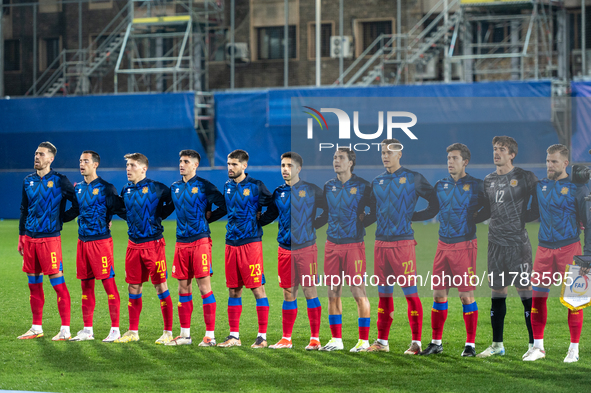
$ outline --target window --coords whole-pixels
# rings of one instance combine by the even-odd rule
[[[486,45],[479,49],[482,54],[505,53],[509,53],[511,50],[511,27],[509,22],[492,23],[486,22],[481,22],[480,34],[481,36],[481,43]],[[473,24],[473,43],[478,43],[478,24]],[[517,32],[518,36],[518,42],[521,34],[519,28]]]
[[[361,25],[363,41],[363,51],[367,48],[382,34],[392,34],[392,21],[371,21],[369,22],[362,22]],[[376,45],[369,54],[375,53],[380,47]]]
[[[333,22],[322,22],[320,30],[321,30],[320,40],[321,44],[321,57],[330,57],[330,38],[333,34]],[[315,59],[316,53],[316,25],[313,21],[308,24],[308,57],[311,59]]]
[[[258,51],[257,56],[258,60],[279,59],[284,59],[284,47],[285,43],[283,26],[279,26],[277,27],[263,27],[257,28]],[[296,26],[289,26],[288,29],[288,58],[296,58]]]
[[[4,40],[4,49],[5,53],[4,60],[4,71],[21,71],[20,46],[20,40],[15,39],[13,40]]]
[[[3,12],[3,15],[10,15],[10,7],[4,7],[2,8]],[[10,5],[10,0],[2,0],[2,4],[5,5]]]
[[[225,45],[228,40],[226,39],[227,29],[210,29],[208,34],[209,40],[209,61],[225,61]]]
[[[45,42],[45,52],[46,56],[45,59],[46,63],[46,67],[52,66],[52,68],[57,68],[59,65],[59,61],[52,65],[52,64],[59,55],[60,51],[59,38],[49,38],[44,40]]]
[[[574,50],[581,49],[582,33],[581,10],[576,10],[569,14],[569,23],[568,23],[570,42],[570,49]],[[586,44],[586,48],[588,51],[591,47],[591,7],[587,6],[586,9],[586,27],[585,32]]]

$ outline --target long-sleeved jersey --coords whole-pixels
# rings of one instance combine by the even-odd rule
[[[136,184],[129,182],[123,189],[121,193],[125,204],[126,213],[124,216],[128,224],[128,231],[129,239],[135,243],[143,243],[156,240],[163,238],[163,229],[161,221],[168,216],[166,211],[162,208],[167,204],[172,203],[170,190],[165,184],[145,178]]]
[[[370,183],[354,174],[344,185],[338,178],[332,179],[325,183],[324,188],[324,197],[327,209],[322,214],[315,222],[315,227],[318,228],[328,222],[327,235],[327,239],[336,244],[345,244],[363,242],[365,234],[363,223],[359,218],[361,214],[365,214],[365,208],[369,206],[371,190]]]
[[[421,174],[403,167],[401,167],[393,173],[383,172],[372,181],[372,192],[370,202],[370,210],[375,213],[366,217],[363,225],[368,226],[377,220],[376,240],[389,242],[414,239],[414,232],[411,226],[411,221],[423,221],[434,217],[440,208],[435,190]],[[428,201],[428,206],[422,211],[414,212],[419,196]]]
[[[439,238],[442,242],[450,244],[472,240],[476,238],[476,222],[473,215],[485,205],[485,199],[483,185],[483,181],[467,174],[456,182],[451,176],[445,178],[438,181],[435,185],[439,206],[438,218],[440,222]]]
[[[183,243],[190,243],[202,238],[210,236],[210,232],[209,223],[213,222],[226,215],[226,208],[225,199],[217,187],[210,182],[197,176],[195,176],[186,182],[180,180],[172,184],[171,189],[171,194],[173,203],[164,207],[168,216],[174,210],[176,210],[177,220],[177,228],[176,233],[177,241]],[[211,209],[212,204],[218,207],[211,214],[210,218],[206,220],[206,212]]]
[[[540,225],[538,237],[540,246],[552,249],[560,248],[575,243],[580,240],[580,224],[583,223],[585,236],[584,247],[584,253],[587,255],[591,254],[591,214],[590,210],[591,204],[584,199],[591,191],[588,185],[573,183],[571,179],[567,177],[556,181],[545,178],[537,183],[535,197],[532,203],[532,211],[539,213]]]
[[[268,206],[272,201],[272,195],[265,185],[259,180],[252,178],[247,173],[245,179],[238,183],[231,179],[226,182],[224,186],[224,197],[225,197],[228,219],[226,238],[226,244],[233,246],[238,246],[254,242],[261,241],[263,233],[261,226],[257,218],[257,214],[261,211],[263,206]]]
[[[484,208],[477,214],[476,223],[490,217],[488,241],[501,246],[518,246],[529,240],[525,226],[526,221],[531,221],[527,208],[531,197],[535,193],[535,189],[538,178],[531,172],[515,166],[510,172],[500,175],[494,172],[486,176],[484,180],[484,190],[486,198]]]
[[[66,201],[69,200],[74,204],[74,187],[66,176],[52,170],[42,178],[35,172],[29,175],[23,181],[20,221],[19,222],[19,234],[35,238],[52,237],[59,236],[62,229],[65,211]]]
[[[123,214],[125,207],[122,199],[113,185],[99,177],[88,184],[84,181],[77,183],[74,189],[76,201],[71,208],[66,213],[65,221],[71,220],[78,216],[78,228],[79,239],[83,241],[90,241],[111,238],[109,224],[114,214]]]
[[[279,230],[277,240],[282,248],[295,250],[313,245],[316,240],[316,231],[314,227],[314,220],[316,216],[317,207],[325,209],[325,204],[321,189],[317,185],[300,180],[291,187],[285,184],[275,189],[273,193],[273,203],[269,205],[267,211],[263,213],[259,221],[262,226],[269,224],[279,217]]]

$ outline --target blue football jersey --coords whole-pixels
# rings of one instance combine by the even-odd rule
[[[440,222],[439,238],[442,242],[452,244],[472,240],[476,238],[476,222],[473,215],[485,205],[485,199],[483,181],[467,174],[461,178],[457,182],[450,176],[440,180],[435,184],[435,188],[439,204],[439,211],[438,218]]]
[[[66,213],[66,222],[78,216],[78,228],[79,239],[85,241],[99,240],[111,237],[109,225],[113,215],[118,214],[122,214],[125,208],[123,200],[113,185],[99,177],[88,184],[84,181],[77,183],[74,188],[75,192],[76,202]]]
[[[584,254],[591,254],[591,222],[590,203],[584,200],[590,192],[589,185],[573,183],[569,177],[557,181],[546,178],[538,182],[532,205],[532,211],[539,212],[540,224],[538,237],[540,246],[547,248],[555,249],[572,244],[580,240],[580,224],[584,225],[585,231]]]
[[[330,179],[324,186],[324,196],[327,208],[317,220],[314,225],[318,228],[328,222],[327,235],[327,240],[337,244],[359,243],[363,241],[365,234],[363,223],[359,218],[361,214],[365,214],[365,209],[370,203],[371,186],[369,182],[353,174],[351,178],[343,184],[338,178]]]
[[[261,211],[263,206],[268,206],[272,201],[272,195],[264,184],[259,180],[253,178],[246,174],[246,178],[237,184],[233,179],[229,179],[224,186],[224,195],[226,203],[228,218],[226,238],[226,244],[233,246],[238,246],[254,242],[261,241],[263,233],[261,226],[257,218],[257,214]]]
[[[161,223],[162,219],[167,218],[167,212],[162,208],[166,205],[172,203],[170,189],[164,184],[146,178],[135,184],[129,182],[123,189],[121,193],[125,204],[126,213],[124,216],[128,224],[128,231],[129,239],[135,243],[143,243],[156,240],[163,238],[163,228]]]
[[[176,237],[178,242],[189,243],[205,237],[210,237],[210,232],[209,223],[213,222],[226,215],[226,206],[224,197],[218,189],[210,182],[197,176],[195,176],[186,182],[180,180],[172,184],[171,189],[171,194],[173,203],[170,207],[169,211],[176,210],[177,220],[177,224]],[[211,214],[210,220],[206,219],[206,212],[211,209],[212,204],[217,207]]]
[[[66,176],[52,170],[42,178],[35,172],[29,175],[23,180],[22,197],[20,209],[21,211],[19,223],[19,234],[36,238],[51,237],[59,236],[63,226],[66,203],[68,199],[74,204],[74,187]]]
[[[301,249],[315,244],[316,240],[316,230],[314,226],[314,221],[316,217],[316,212],[318,208],[325,209],[324,197],[320,188],[313,184],[300,180],[291,187],[285,184],[277,188],[273,194],[273,203],[269,206],[267,210],[261,217],[260,222],[263,226],[269,224],[279,217],[279,230],[277,239],[281,247],[287,249]]]
[[[367,226],[377,221],[376,240],[387,241],[414,240],[414,232],[411,226],[411,221],[423,221],[435,217],[439,209],[439,205],[435,190],[421,174],[403,167],[401,167],[393,173],[383,172],[372,181],[372,191],[370,203],[370,210],[375,213],[368,215],[364,221],[364,225]],[[414,212],[419,196],[428,201],[428,207],[422,211]]]

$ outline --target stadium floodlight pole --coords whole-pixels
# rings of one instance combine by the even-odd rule
[[[82,0],[79,0],[78,3],[78,50],[81,51],[82,49]],[[81,60],[80,57],[79,60]]]
[[[343,10],[343,0],[339,0],[339,39],[341,40],[340,44],[339,61],[339,83],[342,87],[343,82],[344,62],[344,57],[343,48],[344,38],[343,36],[344,32],[343,21],[344,23]]]
[[[284,26],[284,87],[288,87],[289,84],[288,79],[288,69],[289,51],[288,53],[289,45],[289,30],[288,26],[289,20],[289,0],[285,0],[284,3],[285,25]]]
[[[320,48],[321,42],[320,38],[321,30],[321,0],[316,0],[316,24],[315,29],[316,35],[315,39],[316,65],[316,85],[318,88],[321,84],[321,63],[320,58],[321,52]]]
[[[397,0],[397,12],[396,29],[397,33],[396,44],[396,55],[397,61],[401,61],[401,20],[402,22],[401,13],[402,13],[401,8],[401,0]],[[398,63],[398,66],[400,66],[400,63]]]
[[[586,19],[585,0],[581,0],[581,36],[582,58],[582,76],[584,77],[586,74]]]
[[[36,2],[33,6],[33,95],[36,96],[37,94],[37,67],[38,69],[37,61],[38,63],[37,54],[37,15],[38,7]]]
[[[230,49],[231,53],[230,60],[231,73],[230,84],[230,88],[234,90],[235,84],[235,0],[231,0],[231,26],[230,30],[231,42]]]

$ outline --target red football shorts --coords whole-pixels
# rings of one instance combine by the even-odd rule
[[[390,286],[397,285],[403,288],[416,285],[416,260],[415,247],[417,243],[415,240],[402,240],[390,242],[376,240],[374,248],[374,274],[379,278],[378,285]]]
[[[254,242],[239,246],[226,245],[225,250],[225,264],[226,284],[228,288],[238,288],[244,286],[247,288],[257,288],[264,284],[264,273],[262,247],[262,242]]]
[[[349,276],[351,284],[357,286],[361,285],[358,279],[354,279],[355,276],[364,276],[366,272],[366,267],[365,246],[364,242],[344,244],[336,244],[327,240],[325,245],[324,262],[324,272],[326,276]],[[344,281],[348,283],[350,281],[345,277]]]
[[[79,239],[77,246],[77,278],[82,280],[95,278],[101,280],[114,276],[113,242],[111,238],[85,242]]]
[[[538,246],[533,267],[533,271],[539,275],[535,280],[532,274],[532,283],[538,281],[541,283],[548,280],[543,279],[543,273],[551,273],[545,275],[551,277],[553,273],[558,272],[564,275],[566,269],[566,265],[573,264],[573,260],[574,255],[582,255],[581,244],[579,241],[567,246],[556,249],[551,249],[539,246]],[[555,281],[552,278],[551,281]]]
[[[148,281],[149,276],[154,285],[166,282],[167,276],[167,272],[165,250],[165,239],[158,240],[137,244],[129,240],[128,245],[125,262],[126,282],[129,284],[141,284]]]
[[[205,237],[190,243],[176,242],[172,273],[172,277],[181,280],[189,280],[193,278],[201,278],[213,275],[212,266],[212,241],[210,237]]]
[[[292,288],[301,285],[305,287],[309,287],[314,286],[318,271],[317,262],[318,250],[316,244],[297,250],[289,250],[279,247],[278,254],[278,266],[279,286],[282,288]]]
[[[475,274],[477,253],[477,239],[451,244],[438,241],[438,244],[433,266],[432,278],[433,290],[444,290],[450,288],[458,288],[458,292],[466,292],[474,290],[475,286],[471,284],[470,278]]]
[[[36,274],[53,275],[63,271],[62,261],[61,240],[60,236],[45,238],[32,238],[25,235],[25,239],[22,271],[29,274]]]

